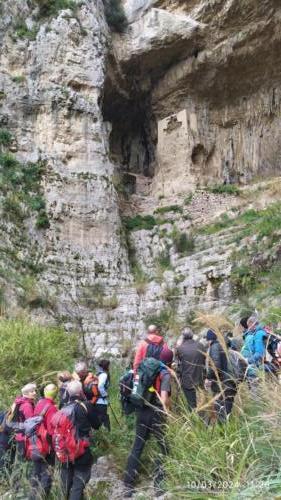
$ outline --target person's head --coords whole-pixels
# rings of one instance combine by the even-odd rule
[[[81,380],[83,381],[86,377],[88,373],[88,368],[86,362],[82,361],[80,361],[76,363],[74,367],[74,370]]]
[[[248,318],[247,322],[248,330],[253,331],[258,324],[258,318],[257,314],[254,313]]]
[[[64,371],[58,372],[57,377],[58,385],[60,386],[64,383],[69,382],[72,378],[72,376],[70,372],[66,370]]]
[[[106,372],[108,372],[110,367],[110,360],[103,359],[99,361],[98,364],[99,367]]]
[[[71,399],[76,397],[79,398],[83,396],[83,389],[82,384],[80,381],[76,380],[71,380],[73,381],[68,382],[66,386],[66,389]]]
[[[44,389],[44,397],[47,398],[51,399],[55,399],[56,395],[57,395],[58,389],[56,385],[52,383],[47,385],[46,385]]]
[[[241,329],[242,327],[243,332],[245,332],[248,328],[248,321],[249,317],[248,316],[246,317],[241,318],[240,323],[239,322]]]
[[[147,330],[148,334],[154,334],[159,335],[161,334],[161,330],[159,326],[153,325],[149,325]]]
[[[185,327],[182,332],[182,336],[184,342],[186,340],[190,340],[192,339],[194,334],[193,333],[193,332],[190,327]]]
[[[207,332],[206,337],[206,339],[209,343],[210,344],[215,341],[217,340],[217,336],[213,330],[209,329]]]
[[[171,365],[173,361],[173,352],[169,347],[165,345],[161,351],[159,360],[168,366],[172,366]]]
[[[36,398],[36,390],[37,388],[35,383],[27,383],[21,390],[22,396],[33,400]]]

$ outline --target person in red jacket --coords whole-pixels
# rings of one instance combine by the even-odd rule
[[[165,343],[163,338],[160,334],[160,328],[154,325],[149,325],[146,339],[141,341],[137,347],[135,356],[133,364],[133,368],[135,375],[142,360],[148,357],[152,357],[156,359],[160,359],[160,354],[165,346],[167,349],[167,344]]]
[[[50,445],[49,454],[43,459],[37,460],[33,462],[33,467],[30,479],[32,489],[28,500],[34,500],[38,498],[38,490],[40,494],[40,498],[46,498],[51,490],[52,482],[52,469],[55,464],[55,455]],[[43,416],[43,421],[48,434],[51,438],[53,430],[51,425],[51,421],[54,415],[58,410],[55,404],[54,400],[58,392],[57,386],[53,384],[48,384],[44,389],[44,397],[39,400],[34,409],[34,416]]]
[[[36,394],[36,384],[28,383],[21,389],[22,396],[16,398],[14,403],[16,406],[15,414],[16,412],[16,422],[22,423],[29,418],[34,417],[34,409]],[[18,460],[22,461],[25,457],[25,437],[24,433],[19,431],[15,436],[17,455]]]

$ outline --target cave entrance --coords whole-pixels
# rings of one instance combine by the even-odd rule
[[[108,83],[105,87],[103,103],[103,114],[104,120],[110,122],[112,127],[110,137],[110,159],[117,165],[120,170],[120,175],[125,174],[128,186],[128,191],[131,195],[137,189],[138,183],[134,181],[135,176],[139,177],[153,178],[155,169],[155,155],[157,139],[157,126],[152,114],[149,94],[142,93],[136,91],[133,98],[126,98],[124,95],[116,94],[116,90]]]

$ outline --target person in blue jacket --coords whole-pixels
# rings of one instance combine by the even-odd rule
[[[267,333],[259,323],[257,315],[253,313],[248,319],[247,324],[248,328],[244,335],[244,344],[242,348],[241,353],[248,361],[250,365],[259,366],[263,362],[266,351],[265,340],[267,336]]]

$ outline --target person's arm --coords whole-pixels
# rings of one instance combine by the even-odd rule
[[[51,423],[53,417],[56,412],[58,411],[55,405],[51,405],[49,409],[47,411],[45,417],[45,423],[47,431],[50,437],[53,434],[54,430],[54,428]]]
[[[266,333],[262,330],[260,330],[255,334],[254,341],[254,353],[253,358],[254,362],[258,362],[262,360],[265,354],[265,349],[264,338],[266,337]]]
[[[21,406],[20,410],[25,420],[34,416],[34,407],[31,402],[24,402]]]
[[[160,397],[163,407],[166,412],[171,408],[171,399],[169,393],[166,391],[161,391]]]
[[[143,340],[137,348],[134,360],[133,365],[134,374],[136,374],[138,368],[145,355],[145,350],[147,343],[144,341]]]
[[[108,377],[107,373],[103,372],[98,375],[98,389],[100,394],[102,398],[106,398],[108,394],[107,392],[106,385],[106,384]]]

